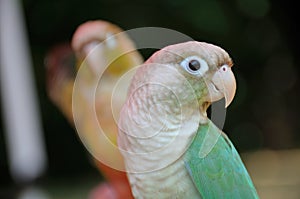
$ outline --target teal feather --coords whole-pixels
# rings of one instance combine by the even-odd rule
[[[254,199],[259,198],[251,179],[238,153],[233,145],[226,135],[219,130],[210,120],[207,124],[200,126],[194,139],[184,156],[185,165],[194,183],[203,199]]]

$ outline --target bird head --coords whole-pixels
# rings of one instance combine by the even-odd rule
[[[87,64],[90,70],[93,74],[99,75],[102,71],[107,69],[108,74],[114,76],[118,76],[124,73],[132,67],[142,63],[142,58],[136,51],[135,47],[133,43],[127,34],[122,29],[115,25],[105,21],[99,20],[94,21],[89,21],[79,26],[75,32],[72,39],[72,47],[76,54],[77,58],[79,58],[79,67],[83,61]]]
[[[227,52],[221,48],[217,46],[203,42],[190,41],[192,42],[181,43],[169,46],[156,53],[148,59],[147,63],[157,63],[168,66],[171,68],[176,69],[192,87],[200,106],[206,111],[207,107],[213,102],[217,101],[225,97],[225,107],[229,106],[234,97],[236,89],[236,83],[234,75],[231,69],[233,64],[231,59]],[[170,81],[179,81],[183,78],[174,78]],[[166,74],[167,70],[162,73]]]

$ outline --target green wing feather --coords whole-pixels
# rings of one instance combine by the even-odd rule
[[[215,198],[218,199],[222,198],[235,199],[252,199],[259,198],[255,188],[249,175],[234,146],[224,133],[223,133],[210,121],[208,124],[200,126],[194,139],[184,156],[185,165],[194,183],[201,195],[203,199],[211,199]]]

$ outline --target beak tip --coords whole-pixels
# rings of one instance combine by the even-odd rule
[[[225,97],[225,108],[226,108],[232,103],[228,101],[227,101]]]
[[[230,100],[229,102],[225,96],[225,108],[226,108],[231,104]]]
[[[227,108],[232,102],[234,98],[236,91],[236,82],[234,77],[233,80],[231,83],[230,87],[226,87],[229,89],[227,90],[226,90],[224,94],[225,100],[225,108]]]

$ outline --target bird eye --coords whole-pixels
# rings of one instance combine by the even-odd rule
[[[200,76],[204,74],[208,69],[208,64],[202,59],[196,56],[191,56],[189,57],[188,57],[181,62],[181,66],[189,73],[193,75],[200,75]]]
[[[200,62],[196,60],[191,60],[190,62],[189,60],[188,66],[190,70],[195,71],[199,70],[201,66]]]

